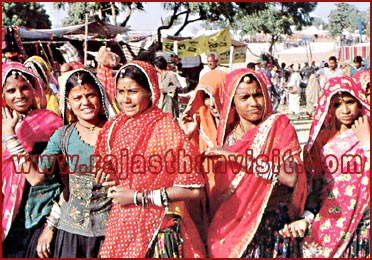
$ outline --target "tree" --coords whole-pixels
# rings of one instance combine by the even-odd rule
[[[276,42],[280,40],[283,35],[292,35],[292,31],[291,26],[295,26],[298,31],[304,26],[311,25],[313,18],[309,14],[316,8],[317,4],[316,2],[270,2],[267,9],[260,11],[256,14],[247,15],[245,12],[241,12],[239,21],[235,23],[234,28],[241,30],[243,34],[262,33],[270,35],[270,46],[268,52],[272,54],[273,47]]]
[[[206,21],[215,23],[232,24],[240,10],[244,10],[247,14],[251,14],[257,12],[266,8],[266,3],[257,2],[253,3],[249,2],[246,3],[242,2],[167,2],[163,4],[164,9],[172,11],[172,15],[166,19],[167,23],[158,28],[158,42],[161,43],[161,30],[168,29],[177,24],[181,25],[174,35],[177,36],[190,24],[199,21]]]
[[[64,9],[68,4],[68,17],[63,20],[63,25],[66,26],[80,24],[85,20],[85,13],[89,11],[90,19],[95,20],[108,22],[112,17],[112,24],[117,26],[117,17],[120,12],[125,12],[126,14],[122,21],[120,22],[120,26],[125,27],[131,16],[133,10],[143,11],[144,9],[143,4],[140,2],[83,2],[71,2],[67,3],[57,2],[53,6],[58,9]]]
[[[47,29],[51,28],[51,22],[49,19],[49,15],[46,14],[46,10],[38,2],[2,2],[2,26],[25,26],[30,28],[39,29]]]
[[[343,30],[351,27],[352,25],[352,21],[351,14],[355,14],[356,10],[357,11],[355,7],[347,3],[337,3],[336,6],[336,10],[332,10],[329,15],[328,17],[329,23],[329,29],[330,35],[334,38],[338,36],[342,38],[342,34]]]

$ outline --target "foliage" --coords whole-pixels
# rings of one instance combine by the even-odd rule
[[[329,15],[328,17],[329,23],[329,32],[332,37],[334,37],[341,36],[344,29],[350,28],[352,25],[352,21],[351,14],[356,14],[357,10],[354,6],[347,3],[337,3],[336,6],[336,10],[332,10]]]
[[[185,27],[189,24],[198,21],[203,21],[212,22],[210,24],[222,24],[226,25],[234,23],[239,12],[243,11],[247,14],[255,13],[266,8],[267,3],[255,2],[187,2],[167,2],[163,4],[165,10],[173,11],[173,14],[166,20],[170,22],[162,27],[167,29],[173,26],[176,21],[181,25],[180,27],[174,35],[178,36]]]
[[[240,14],[240,20],[234,24],[234,29],[241,30],[241,34],[250,34],[261,33],[270,35],[270,46],[268,51],[271,55],[274,44],[281,39],[281,35],[292,35],[292,31],[291,26],[295,26],[298,31],[304,26],[311,25],[313,19],[309,14],[316,8],[317,4],[316,2],[270,2],[267,9],[260,11],[256,14],[248,15],[242,11]]]
[[[71,2],[67,3],[55,2],[54,7],[58,9],[66,8],[66,3],[68,6],[68,14],[67,18],[63,20],[63,25],[66,26],[80,24],[85,21],[85,13],[89,13],[89,18],[101,21],[109,22],[111,16],[112,19],[112,24],[116,25],[117,22],[116,19],[120,12],[127,12],[122,22],[121,20],[119,25],[125,27],[127,23],[131,16],[133,10],[143,11],[144,9],[142,2]]]
[[[39,29],[47,29],[51,28],[51,22],[49,19],[49,15],[46,14],[46,11],[40,3],[34,2],[2,2],[2,26],[25,26],[30,28]]]

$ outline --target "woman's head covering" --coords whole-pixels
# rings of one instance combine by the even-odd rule
[[[322,139],[324,144],[331,136],[335,134],[335,117],[328,113],[330,107],[330,103],[333,96],[341,92],[346,92],[350,94],[359,101],[362,107],[362,114],[370,116],[370,106],[366,98],[366,93],[359,82],[352,77],[348,76],[340,76],[331,78],[327,81],[322,89],[322,93],[318,100],[318,103],[310,131],[309,139],[305,147],[305,152],[309,152],[318,137]]]
[[[42,57],[38,56],[32,56],[25,61],[24,65],[30,69],[32,70],[35,75],[40,81],[40,83],[44,85],[43,88],[49,87],[51,73],[51,69],[49,65]]]
[[[34,97],[35,95],[35,101],[34,108],[43,109],[41,108],[46,108],[47,102],[45,94],[42,88],[38,79],[29,68],[22,64],[23,63],[10,61],[3,64],[2,65],[2,91],[4,87],[7,79],[7,78],[12,75],[12,72],[15,71],[20,73],[26,77],[29,81],[35,90]],[[3,101],[2,99],[3,106],[5,106],[4,94],[3,97]]]
[[[192,109],[197,112],[200,107],[204,106],[204,94],[207,94],[216,106],[217,110],[221,113],[222,107],[222,92],[224,87],[226,83],[227,73],[223,71],[219,70],[212,70],[204,75],[198,84],[194,92],[194,94],[190,99],[184,111],[185,114]]]
[[[233,100],[236,90],[238,86],[242,81],[245,76],[251,75],[256,78],[262,90],[264,97],[264,108],[262,120],[263,122],[269,115],[273,114],[271,101],[268,94],[267,85],[264,83],[269,81],[263,72],[250,69],[246,68],[240,68],[242,69],[237,69],[231,72],[227,75],[227,80],[226,87],[223,91],[223,102],[220,122],[219,124],[217,136],[217,144],[223,144],[226,136],[226,130],[233,128],[231,126],[236,124],[234,118],[237,116],[235,111],[232,107]]]
[[[146,62],[142,61],[135,60],[125,64],[125,65],[120,68],[115,76],[114,81],[115,86],[116,86],[121,74],[130,66],[133,66],[137,68],[143,72],[147,79],[150,87],[151,94],[152,108],[155,104],[156,107],[160,97],[160,90],[158,81],[158,77],[155,69],[152,65]]]
[[[363,89],[366,91],[369,85],[370,81],[370,70],[361,70],[356,73],[355,73],[353,77],[361,84]]]
[[[61,76],[60,95],[60,108],[62,117],[65,124],[70,124],[77,121],[76,117],[73,113],[67,106],[67,100],[66,85],[68,81],[71,77],[80,73],[85,73],[91,76],[95,83],[94,87],[97,89],[100,96],[100,102],[102,106],[102,114],[104,114],[107,119],[115,115],[114,109],[111,104],[101,83],[97,79],[89,70],[83,69],[74,69],[76,70],[69,71],[65,73]]]

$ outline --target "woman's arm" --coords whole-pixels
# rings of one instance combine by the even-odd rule
[[[4,143],[13,159],[14,164],[16,168],[16,172],[24,174],[27,181],[33,186],[37,185],[45,180],[44,174],[40,174],[37,170],[36,166],[32,161],[30,156],[25,150],[15,133],[15,129],[20,118],[16,111],[11,111],[7,108],[2,108],[2,138]]]
[[[164,190],[169,202],[189,200],[193,200],[199,198],[201,193],[200,188],[193,188],[171,187],[155,190],[137,191],[130,189],[126,187],[118,186],[114,186],[109,188],[108,197],[113,199],[113,203],[121,204],[119,205],[124,206],[131,205],[142,206],[146,206],[150,204],[161,207],[164,206]]]

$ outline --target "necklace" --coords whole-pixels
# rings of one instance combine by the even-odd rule
[[[79,120],[79,124],[83,127],[89,130],[91,134],[93,134],[95,129],[97,126],[98,125],[94,125],[90,127],[86,126],[82,124],[81,123]]]

